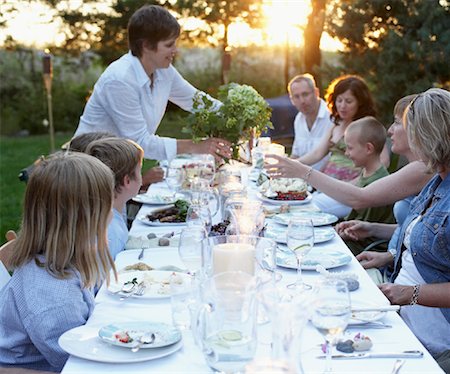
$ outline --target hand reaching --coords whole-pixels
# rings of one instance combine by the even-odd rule
[[[302,169],[305,165],[301,164],[299,161],[284,157],[272,154],[268,154],[265,158],[265,167],[270,177],[275,178],[285,177],[290,178],[300,178],[304,173]]]
[[[345,240],[352,240],[357,241],[373,236],[371,230],[371,226],[370,222],[355,220],[348,221],[342,222],[336,225],[335,229],[340,236]]]
[[[369,251],[365,251],[356,256],[356,258],[365,269],[375,268],[379,268],[391,263],[393,259],[392,255],[388,252],[379,252]]]

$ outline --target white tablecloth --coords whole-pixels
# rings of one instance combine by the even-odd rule
[[[141,363],[123,364],[110,364],[91,361],[71,356],[63,370],[63,374],[88,373],[158,373],[162,372],[183,373],[195,373],[212,372],[206,364],[199,348],[194,344],[191,333],[188,329],[183,332],[183,346],[178,352],[166,357]],[[132,298],[119,302],[117,295],[110,295],[103,286],[96,297],[97,306],[87,324],[96,328],[114,322],[137,321],[157,321],[171,323],[170,299],[145,300]],[[371,338],[374,344],[372,351],[377,352],[412,350],[422,350],[425,357],[417,359],[407,359],[401,371],[403,373],[438,373],[442,372],[438,365],[405,324],[396,312],[388,312],[382,321],[392,325],[392,329],[352,329],[350,337],[360,331]],[[324,340],[309,322],[303,332],[301,352],[300,357],[306,373],[323,372],[325,361],[315,358],[320,353],[319,346]],[[351,294],[351,299],[386,305],[387,300],[367,275],[354,257],[349,264],[334,270],[355,272],[359,277],[360,288]],[[380,359],[333,360],[333,371],[341,373],[390,373],[396,359]],[[155,267],[167,265],[183,267],[175,247],[154,247],[146,250],[143,261]],[[135,220],[129,234],[135,236],[146,235],[149,231],[160,235],[171,231],[180,232],[184,226],[158,227],[151,227]],[[137,263],[140,250],[127,250],[117,255],[116,264],[118,270],[129,264]],[[350,252],[341,239],[336,235],[332,240],[314,246],[320,248],[338,250],[348,253]],[[295,278],[295,270],[279,269],[284,278],[280,281],[285,284],[291,283]],[[268,344],[259,344],[256,357],[269,357],[270,351]],[[311,283],[318,279],[319,275],[313,271],[303,271],[305,283]],[[151,185],[151,194],[157,193],[158,188],[164,188],[163,184]],[[150,211],[152,207],[144,205],[140,213]],[[250,189],[249,195],[254,197],[255,191]]]

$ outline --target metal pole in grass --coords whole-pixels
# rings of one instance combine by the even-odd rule
[[[48,113],[49,121],[50,148],[51,153],[55,151],[54,130],[53,122],[52,99],[52,94],[51,90],[52,86],[52,60],[48,50],[46,50],[43,59],[43,75],[44,85],[46,90],[47,96]]]

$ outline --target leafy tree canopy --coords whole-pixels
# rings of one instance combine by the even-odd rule
[[[450,71],[448,63],[450,59],[450,30],[448,26],[450,7],[450,2],[435,0],[334,0],[331,5],[331,10],[326,29],[331,35],[339,38],[345,47],[343,54],[343,65],[347,73],[351,72],[359,74],[367,79],[376,98],[381,119],[386,120],[391,117],[394,104],[400,97],[425,90],[433,86],[449,88],[450,82]]]

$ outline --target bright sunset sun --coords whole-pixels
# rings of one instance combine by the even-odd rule
[[[266,22],[264,29],[252,29],[245,23],[232,23],[229,30],[229,46],[246,46],[250,44],[272,46],[288,44],[292,46],[303,45],[303,30],[307,22],[307,18],[311,10],[310,0],[265,0],[263,6]],[[53,44],[60,45],[64,39],[64,35],[60,32],[61,22],[51,22],[52,10],[41,3],[32,1],[23,6],[8,22],[8,32],[18,41],[26,45],[40,48],[47,47]],[[330,38],[325,32],[322,36],[321,48],[325,50],[338,50],[340,43]],[[199,27],[197,20],[181,21],[184,27],[189,28]],[[5,36],[0,31],[0,43],[4,42]]]

